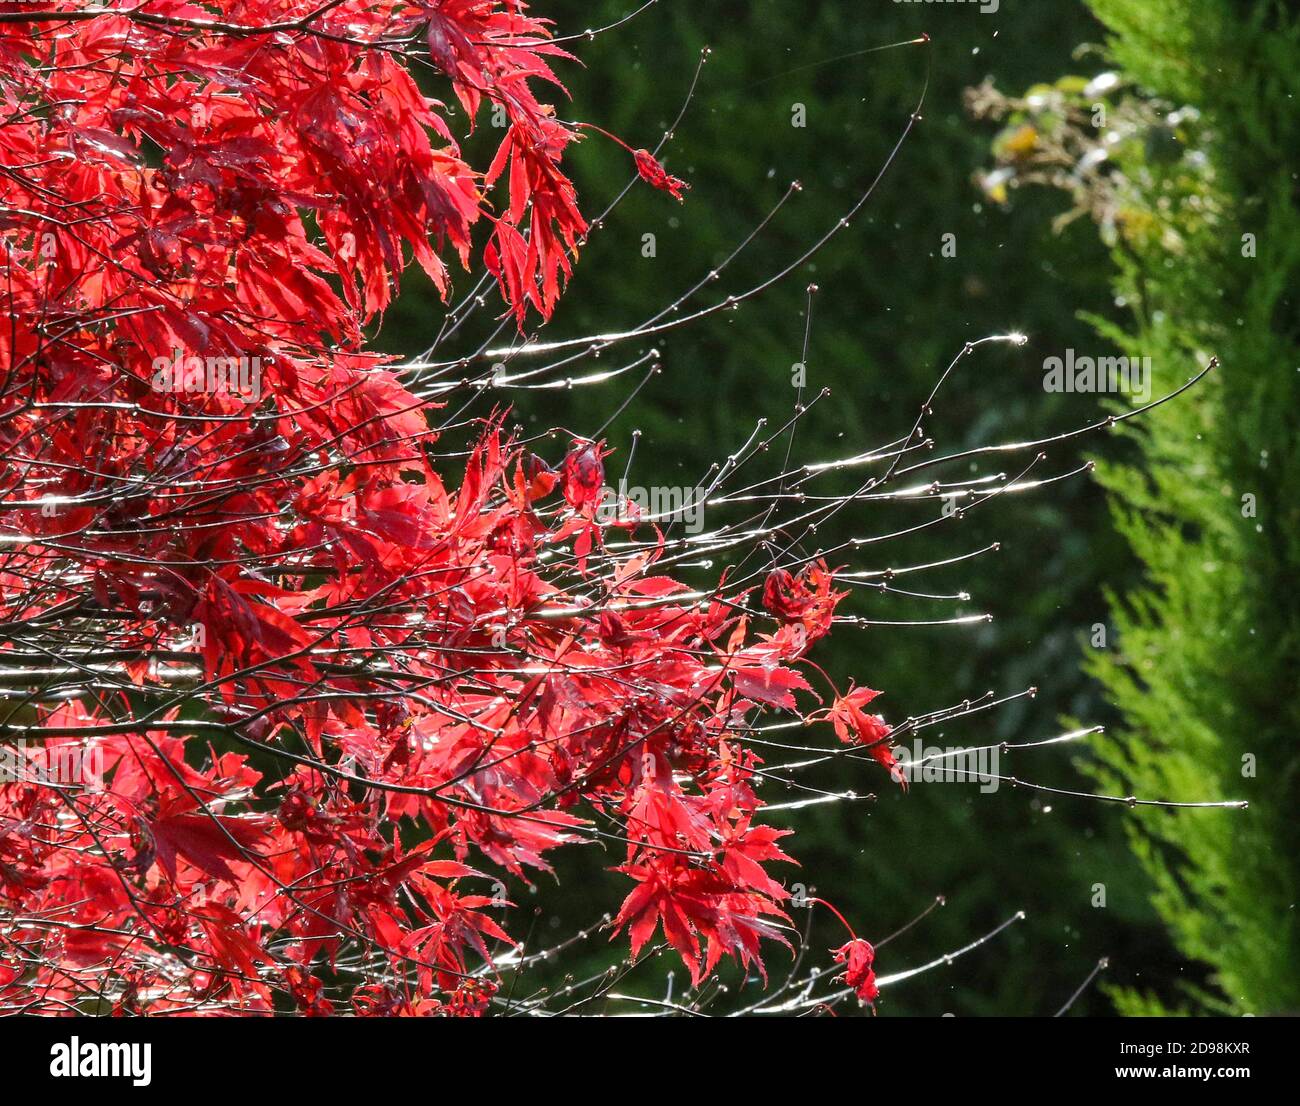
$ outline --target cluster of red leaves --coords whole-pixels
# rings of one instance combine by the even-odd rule
[[[633,886],[617,918],[638,952],[659,925],[699,981],[725,954],[761,970],[760,939],[780,936],[786,892],[767,872],[783,832],[756,823],[755,767],[742,733],[757,711],[793,707],[810,686],[795,665],[830,625],[838,594],[824,565],[774,577],[763,594],[772,632],[752,632],[743,594],[703,601],[655,569],[657,546],[587,576],[587,557],[606,543],[595,509],[604,480],[602,443],[578,442],[552,469],[489,423],[453,490],[434,466],[429,405],[360,348],[362,325],[387,305],[408,252],[445,289],[444,251],[469,261],[473,223],[493,223],[484,258],[514,312],[551,311],[584,223],[559,160],[572,135],[535,96],[530,81],[551,78],[546,25],[509,0],[227,0],[218,10],[181,0],[147,0],[127,13],[77,16],[80,4],[0,4],[31,18],[0,22],[0,210],[9,247],[2,292],[13,325],[0,329],[0,658],[33,678],[3,709],[3,736],[102,756],[103,787],[33,783],[0,785],[0,1005],[46,1012],[74,1010],[338,1012],[324,981],[358,1014],[483,1014],[494,998],[493,956],[513,943],[480,865],[523,877],[562,844],[614,838]],[[500,151],[482,176],[464,163],[436,102],[422,96],[393,44],[417,35],[467,111],[502,103],[511,122]],[[196,358],[258,356],[260,392],[157,390],[155,372],[179,351]],[[508,202],[493,215],[492,183],[505,176]]]

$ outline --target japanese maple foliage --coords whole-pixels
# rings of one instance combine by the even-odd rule
[[[493,1004],[499,959],[515,942],[492,881],[546,868],[555,849],[600,839],[620,851],[625,898],[614,922],[637,955],[659,930],[700,982],[725,956],[763,972],[766,940],[789,941],[782,831],[762,824],[747,726],[760,711],[816,706],[804,659],[842,598],[825,563],[774,572],[759,595],[724,587],[702,597],[658,568],[663,542],[616,556],[599,510],[606,445],[578,439],[563,456],[535,457],[492,416],[458,472],[435,463],[433,404],[363,345],[363,327],[385,310],[410,259],[446,294],[455,268],[487,267],[515,318],[551,314],[587,227],[562,161],[577,133],[537,97],[559,85],[549,64],[564,55],[545,22],[511,0],[227,0],[219,5],[145,0],[110,13],[70,3],[0,3],[0,204],[8,326],[0,329],[0,657],[7,672],[0,740],[102,757],[102,787],[38,780],[0,784],[0,1007],[41,1012],[485,1013]],[[464,160],[441,103],[421,93],[413,63],[474,116],[490,102],[509,122],[493,160],[477,169]],[[861,709],[874,693],[859,688],[828,709],[836,731],[889,767],[888,725]],[[870,946],[840,949],[851,987],[873,1000]],[[638,149],[634,171],[677,197],[684,185]],[[257,379],[235,381],[236,359],[256,359]]]

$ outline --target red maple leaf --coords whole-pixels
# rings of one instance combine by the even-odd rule
[[[661,164],[648,150],[638,149],[632,152],[639,176],[656,188],[669,193],[680,202],[684,200],[684,191],[690,188],[688,183],[667,173]]]
[[[873,946],[863,938],[854,938],[832,952],[834,960],[845,965],[845,969],[841,977],[846,984],[854,990],[861,1001],[867,1003],[874,1003],[878,997],[879,993],[873,968],[875,953]]]

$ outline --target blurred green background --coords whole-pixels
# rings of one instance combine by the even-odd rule
[[[864,210],[816,257],[754,300],[655,338],[664,368],[615,416],[642,375],[565,392],[514,391],[516,417],[533,433],[561,425],[583,434],[604,425],[620,473],[633,430],[642,431],[630,483],[692,486],[766,416],[774,426],[789,417],[805,327],[806,285],[817,284],[807,361],[808,394],[833,389],[799,424],[793,455],[803,463],[856,453],[905,435],[930,387],[967,340],[1022,330],[1029,344],[982,346],[945,387],[925,428],[945,451],[1042,436],[1078,427],[1108,412],[1106,397],[1043,391],[1044,357],[1156,349],[1156,342],[1120,349],[1133,316],[1131,243],[1086,216],[1054,229],[1069,200],[1056,189],[1016,188],[1008,204],[993,203],[976,178],[993,165],[996,125],[971,118],[963,97],[987,79],[1012,96],[1072,73],[1090,77],[1114,66],[1103,50],[1108,30],[1084,2],[1007,0],[987,15],[977,5],[841,0],[810,5],[769,0],[662,3],[611,32],[569,44],[582,63],[557,66],[574,99],[561,113],[597,123],[637,146],[653,146],[678,113],[705,45],[712,50],[692,103],[663,153],[668,170],[692,182],[685,205],[638,184],[589,242],[547,338],[621,330],[657,312],[721,262],[769,214],[793,179],[804,186],[694,304],[714,303],[777,272],[838,221],[888,158],[928,80],[922,117]],[[876,969],[887,975],[960,948],[1022,909],[1027,919],[963,958],[885,991],[881,1014],[1048,1015],[1060,1009],[1104,956],[1106,987],[1089,987],[1069,1010],[1075,1016],[1161,1008],[1224,1001],[1222,974],[1152,900],[1158,878],[1138,843],[1151,819],[1231,820],[1224,811],[1148,812],[1005,787],[986,795],[974,784],[915,785],[906,795],[869,767],[840,763],[801,781],[879,797],[773,815],[798,832],[790,848],[803,867],[780,873],[831,901],[872,941],[892,934],[943,894],[947,905],[881,949]],[[836,559],[858,570],[932,561],[1001,541],[1001,552],[908,579],[920,591],[970,594],[970,601],[927,602],[860,588],[840,611],[891,621],[991,612],[991,624],[842,628],[813,655],[842,686],[850,676],[886,692],[877,705],[893,721],[985,694],[1040,693],[925,733],[932,746],[1044,740],[1076,722],[1115,731],[1080,743],[1015,752],[1002,761],[1002,772],[1075,792],[1125,787],[1132,720],[1084,663],[1099,623],[1117,653],[1116,598],[1145,587],[1150,559],[1114,521],[1106,492],[1090,474],[983,506],[959,523]],[[559,877],[510,894],[536,921],[531,947],[562,941],[619,904],[628,883],[607,869],[621,858],[591,850],[562,859]],[[441,327],[446,309],[413,272],[376,343],[406,356],[425,350]],[[628,183],[631,161],[617,145],[591,134],[571,156],[586,214],[601,211]],[[908,526],[938,513],[931,502],[853,507],[817,536],[824,545]],[[1113,463],[1115,473],[1141,471],[1149,442],[1105,433],[1053,449],[1044,472],[1066,472],[1089,456]],[[515,984],[523,991],[598,971],[627,949],[596,934]],[[616,21],[634,7],[632,0],[538,0],[563,35]],[[470,353],[494,329],[492,301],[438,355]],[[844,941],[839,924],[818,910],[809,956]],[[1195,368],[1173,344],[1156,389],[1177,385]],[[620,986],[662,996],[667,959]],[[584,370],[626,363],[652,344],[627,342]],[[1139,16],[1191,20],[1195,5],[1152,3]],[[1294,812],[1294,771],[1289,770],[1273,811],[1286,822]],[[1237,798],[1204,777],[1202,794],[1160,794],[1160,798]],[[752,1002],[762,985],[732,972],[727,980]],[[1195,49],[1191,31],[1168,37],[1168,51]],[[932,43],[863,54],[926,33]],[[773,946],[768,968],[780,980],[786,955]],[[494,141],[485,111],[475,143]],[[1133,96],[1159,96],[1136,77]],[[1225,18],[1238,4],[1206,1]],[[655,235],[655,256],[645,256],[643,235]],[[1127,167],[1138,189],[1146,169]]]

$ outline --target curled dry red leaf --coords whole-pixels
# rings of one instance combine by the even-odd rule
[[[873,1004],[879,996],[879,992],[873,967],[875,951],[872,945],[864,939],[855,938],[833,951],[834,960],[846,966],[842,976],[844,983],[855,991],[859,999],[864,1003]]]
[[[638,149],[633,151],[634,160],[640,177],[657,189],[667,192],[680,202],[684,201],[684,193],[690,186],[687,182],[668,173],[657,159],[648,150]]]

